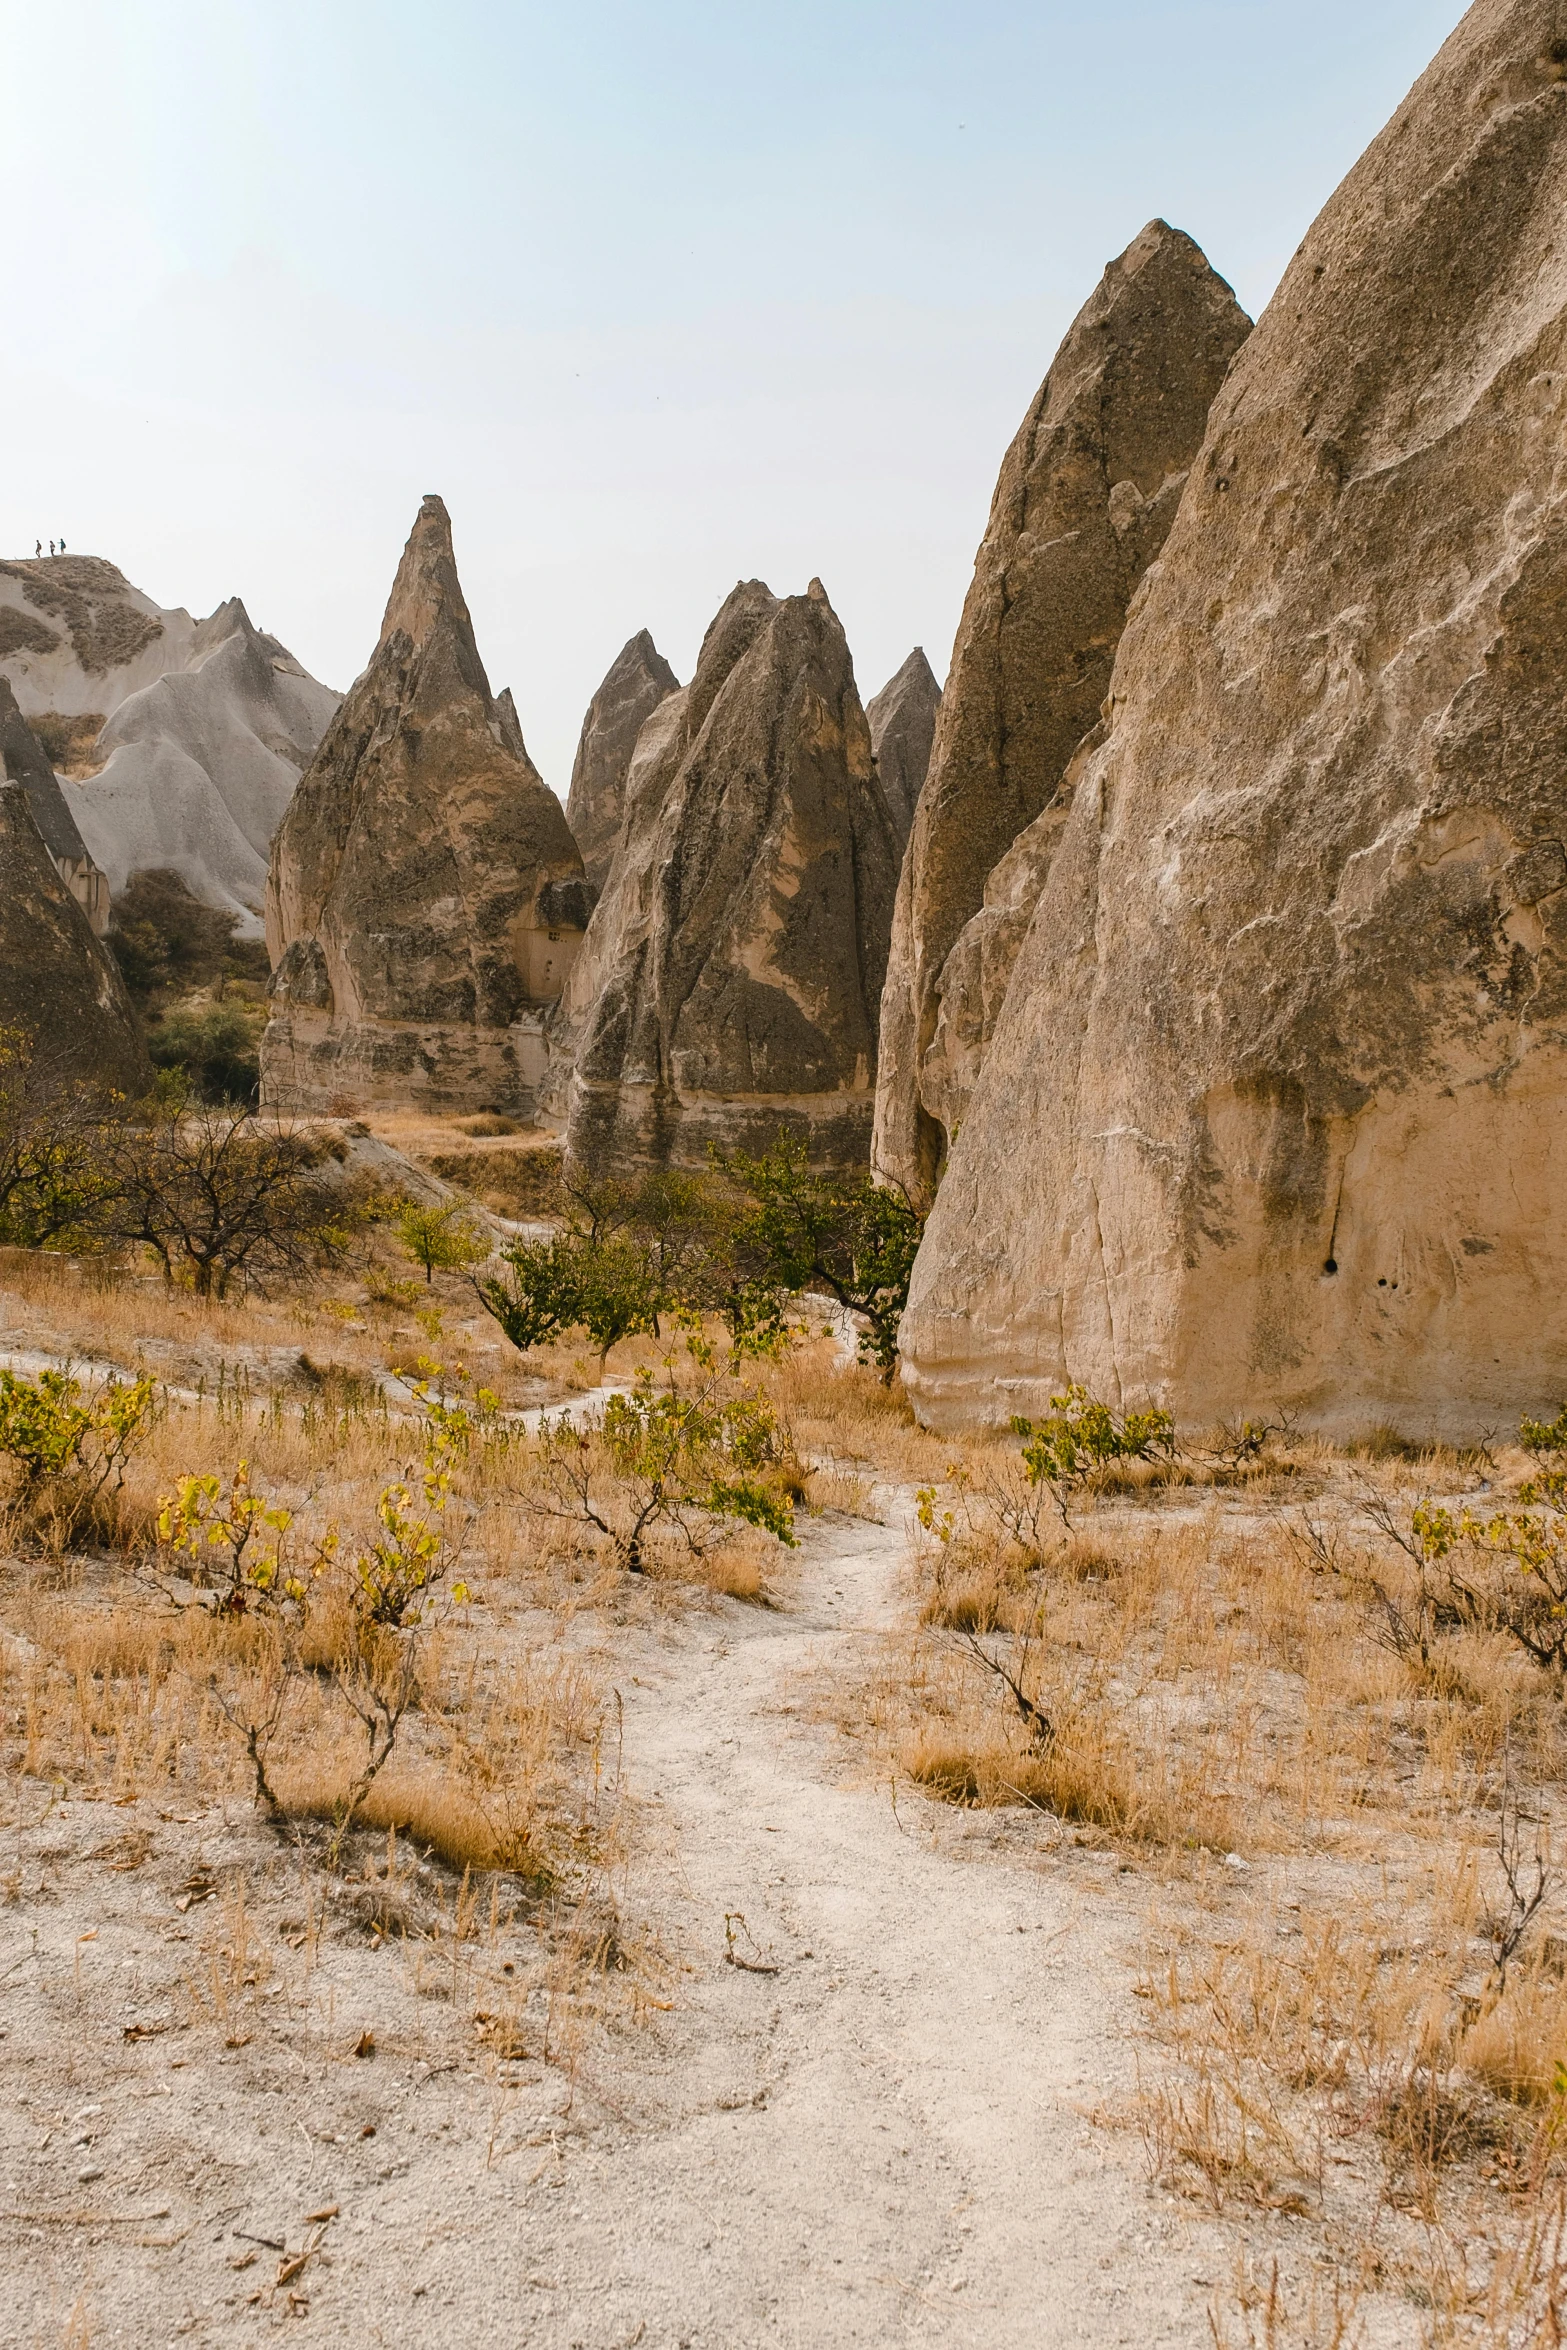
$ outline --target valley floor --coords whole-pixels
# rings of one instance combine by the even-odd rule
[[[851,1678],[899,1606],[905,1497],[886,1495],[883,1525],[829,1513],[805,1527],[795,1575],[772,1611],[731,1603],[658,1627],[597,1632],[624,1709],[623,1781],[637,1861],[619,1891],[622,1914],[648,1920],[663,1960],[651,2026],[621,2015],[550,2066],[477,2048],[468,2025],[506,1969],[504,1932],[436,1984],[416,1942],[381,1949],[324,1935],[292,1951],[305,1872],[236,1798],[204,1817],[60,1799],[32,1786],[8,1859],[14,1900],[0,1920],[0,2014],[13,2090],[4,2115],[3,2213],[11,2291],[0,2337],[20,2343],[258,2342],[284,2321],[329,2340],[617,2345],[1198,2343],[1235,2258],[1218,2229],[1149,2192],[1133,2138],[1094,2126],[1094,2110],[1129,2094],[1134,2067],[1127,2029],[1142,1894],[1114,1859],[1036,1813],[960,1812],[852,1776],[818,1699],[824,1676]],[[244,1874],[250,1910],[236,1937],[258,1962],[238,1969],[233,1898],[200,1896]]]

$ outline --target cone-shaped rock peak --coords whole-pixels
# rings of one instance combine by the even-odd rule
[[[445,505],[426,496],[400,562],[376,651],[328,730],[276,836],[268,889],[267,930],[275,966],[262,1060],[266,1096],[293,1107],[348,1107],[378,1101],[531,1114],[544,1065],[543,1014],[558,995],[585,920],[580,861],[562,810],[527,758],[514,710],[504,712],[492,696],[458,577]]]
[[[1106,739],[1087,756],[923,1243],[903,1329],[906,1376],[921,1412],[943,1425],[1036,1410],[1068,1377],[1117,1402],[1168,1401],[1190,1427],[1286,1408],[1334,1434],[1390,1423],[1414,1438],[1466,1439],[1555,1407],[1567,1384],[1567,1233],[1560,1212],[1567,1008],[1567,92],[1560,0],[1479,0],[1319,216],[1218,395],[1173,528],[1119,646]]]
[[[605,884],[621,827],[628,769],[642,726],[658,705],[680,688],[677,677],[645,628],[626,643],[592,697],[581,731],[567,801],[567,819],[582,854],[587,879],[598,890]]]
[[[909,835],[915,810],[928,770],[942,695],[922,647],[916,647],[865,709],[878,773],[897,832],[900,852]]]
[[[557,1082],[571,1156],[592,1168],[705,1164],[710,1143],[767,1145],[782,1125],[806,1137],[823,1165],[865,1164],[874,1087],[876,1010],[884,965],[898,850],[841,626],[824,592],[780,599],[757,580],[736,587],[708,629],[691,685],[660,703],[644,723],[628,772],[624,824],[607,880],[556,1023]]]
[[[1005,457],[962,616],[926,779],[901,876],[883,1011],[875,1152],[878,1170],[925,1200],[932,1194],[948,1136],[959,1122],[1018,939],[1008,930],[944,979],[944,967],[966,925],[982,910],[988,878],[1022,832],[1057,801],[1072,752],[1097,719],[1130,600],[1168,532],[1216,390],[1251,324],[1193,240],[1156,219],[1109,268],[1073,324]]]

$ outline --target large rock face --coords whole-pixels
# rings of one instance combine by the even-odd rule
[[[8,680],[0,674],[0,765],[5,779],[24,786],[35,822],[56,868],[88,918],[91,928],[100,936],[107,932],[109,917],[109,890],[107,878],[89,855],[47,755],[21,713]]]
[[[237,598],[195,625],[188,662],[126,697],[109,718],[93,749],[99,772],[63,785],[77,823],[117,895],[139,870],[174,870],[200,902],[236,914],[241,935],[260,936],[271,841],[341,697],[309,676],[278,641],[257,631]]]
[[[875,1018],[885,961],[896,865],[895,831],[874,771],[868,730],[842,629],[818,581],[806,595],[779,600],[755,580],[735,588],[708,631],[691,685],[662,703],[644,724],[628,776],[622,838],[555,1024],[556,1088],[572,1157],[598,1169],[705,1164],[709,1143],[766,1147],[782,1125],[808,1138],[821,1165],[866,1162],[875,1076]]]
[[[679,681],[645,629],[626,643],[592,698],[584,722],[573,767],[567,806],[568,822],[582,854],[586,877],[597,891],[604,886],[621,829],[627,772],[643,724],[661,702],[678,690]]]
[[[275,967],[261,1063],[265,1098],[293,1107],[359,1106],[372,1102],[531,1114],[545,1059],[543,1013],[558,995],[588,914],[581,862],[560,805],[526,757],[514,712],[503,714],[489,688],[455,569],[448,515],[439,498],[426,497],[404,552],[372,662],[345,699],[290,807],[273,846],[266,929]]]
[[[1130,599],[1171,525],[1212,398],[1250,323],[1191,239],[1155,220],[1111,266],[1071,328],[1004,461],[964,609],[925,783],[902,870],[883,1008],[875,1145],[877,1171],[928,1203],[990,1029],[987,1003],[1004,991],[1017,931],[997,923],[944,973],[964,926],[982,910],[988,877],[1015,841],[1056,798],[1071,754],[1098,717]],[[965,1054],[948,1054],[947,1036],[966,1036]]]
[[[865,708],[879,778],[893,818],[900,850],[906,842],[929,765],[942,693],[922,648],[915,647],[900,668]]]
[[[151,1071],[120,973],[58,869],[36,821],[25,782],[0,782],[0,1028],[25,1031],[32,1039],[36,1062],[49,1074],[138,1094],[150,1083]]]
[[[1481,0],[1323,211],[1219,395],[1177,521],[1120,646],[1107,739],[1089,756],[922,1248],[903,1331],[906,1375],[922,1415],[945,1427],[1035,1408],[1066,1375],[1113,1399],[1166,1398],[1189,1425],[1281,1403],[1332,1432],[1389,1421],[1417,1435],[1474,1436],[1567,1393],[1567,1231],[1560,1215],[1567,1127],[1567,16],[1559,0]]]

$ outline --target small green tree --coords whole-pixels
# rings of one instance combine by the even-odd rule
[[[897,1334],[924,1222],[901,1190],[874,1184],[867,1174],[815,1173],[804,1141],[781,1130],[771,1148],[759,1157],[737,1152],[718,1156],[717,1163],[743,1197],[725,1242],[727,1280],[721,1305],[737,1337],[776,1333],[784,1324],[788,1300],[813,1283],[825,1288],[841,1305],[866,1320],[858,1350],[890,1386],[897,1363]]]
[[[473,1282],[479,1303],[496,1321],[511,1344],[521,1352],[547,1344],[580,1322],[579,1266],[571,1237],[557,1235],[544,1242],[516,1240],[501,1251],[502,1274],[480,1276]]]
[[[590,1525],[613,1543],[621,1565],[630,1573],[645,1572],[647,1534],[658,1524],[673,1526],[698,1556],[716,1533],[735,1520],[753,1524],[793,1547],[793,1502],[765,1472],[783,1461],[785,1447],[774,1411],[765,1398],[749,1393],[722,1399],[712,1374],[685,1392],[676,1387],[674,1358],[669,1358],[669,1385],[660,1388],[647,1368],[639,1371],[631,1394],[611,1397],[601,1412],[579,1423],[563,1418],[541,1424],[538,1441],[542,1480],[528,1502],[548,1515]]]
[[[397,1233],[405,1255],[424,1269],[428,1286],[435,1270],[464,1271],[487,1260],[492,1252],[489,1240],[475,1227],[456,1201],[434,1207],[411,1201],[404,1206],[397,1220]]]
[[[1072,1502],[1115,1462],[1174,1458],[1175,1434],[1172,1416],[1160,1409],[1121,1414],[1091,1396],[1086,1388],[1072,1382],[1062,1393],[1051,1396],[1049,1413],[1037,1421],[1014,1416],[1012,1431],[1023,1439],[1023,1459],[1032,1482],[1048,1486],[1064,1527],[1069,1528]]]
[[[670,1303],[650,1248],[627,1233],[613,1233],[600,1240],[577,1239],[568,1245],[576,1268],[577,1318],[599,1350],[599,1375],[603,1377],[609,1351],[620,1339],[641,1334],[657,1334],[659,1311]]]

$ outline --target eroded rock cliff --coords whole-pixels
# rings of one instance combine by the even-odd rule
[[[659,705],[643,725],[628,773],[622,836],[555,1024],[556,1086],[571,1156],[591,1166],[705,1165],[710,1142],[765,1147],[782,1125],[807,1136],[821,1165],[863,1164],[867,1156],[875,1074],[875,1020],[885,962],[897,850],[842,629],[821,585],[781,601],[757,581],[737,586],[709,628],[691,684]]]
[[[129,1096],[139,1095],[152,1080],[146,1053],[119,970],[60,872],[36,821],[25,782],[0,781],[0,1029],[26,1033],[41,1071],[60,1078],[111,1087]]]
[[[520,731],[492,697],[455,567],[448,514],[439,498],[426,497],[405,549],[372,660],[343,703],[289,809],[275,840],[267,900],[267,936],[275,967],[262,1058],[264,1096],[290,1107],[354,1106],[374,1101],[531,1114],[544,1065],[543,1014],[559,993],[586,916],[581,861],[561,809],[522,750]]]
[[[1068,1375],[1112,1399],[1166,1398],[1190,1426],[1283,1403],[1331,1432],[1391,1421],[1415,1435],[1474,1436],[1567,1393],[1567,1244],[1559,1212],[1567,1140],[1567,419],[1567,16],[1561,0],[1480,0],[1318,218],[1218,396],[1174,526],[1120,644],[1106,739],[1088,754],[921,1250],[903,1333],[906,1378],[922,1414],[943,1427],[1034,1409]]]
[[[8,680],[0,673],[0,767],[5,779],[25,787],[32,815],[57,870],[84,911],[94,932],[101,937],[108,928],[110,905],[108,880],[90,855],[67,804],[49,758],[20,711]]]
[[[1069,758],[1100,712],[1129,601],[1170,528],[1213,396],[1251,323],[1190,238],[1155,220],[1109,268],[1073,324],[1004,460],[966,601],[900,883],[882,1014],[875,1150],[877,1170],[926,1203],[933,1193],[950,1133],[957,1127],[1021,933],[1016,919],[991,920],[945,973],[965,925],[982,910],[988,876],[1058,794]],[[1028,867],[1034,887],[1044,877],[1037,858]]]

